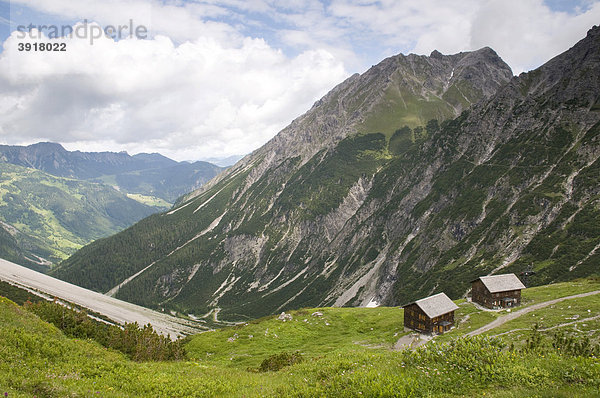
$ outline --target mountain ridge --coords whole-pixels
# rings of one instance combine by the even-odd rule
[[[115,186],[127,193],[158,197],[170,203],[174,203],[178,197],[200,186],[225,169],[203,161],[191,162],[177,162],[158,153],[129,155],[125,152],[94,152],[68,151],[60,143],[44,142],[24,146],[0,145],[0,161],[26,167],[37,169],[56,176],[103,183]]]
[[[519,272],[532,262],[537,273],[532,282],[538,284],[597,273],[600,215],[596,205],[599,119],[592,97],[600,88],[598,28],[594,27],[582,41],[541,68],[517,77],[493,57],[493,51],[485,48],[466,64],[462,80],[460,70],[451,71],[457,59],[417,56],[396,56],[340,84],[268,143],[199,190],[185,197],[168,213],[151,217],[115,237],[87,246],[62,264],[56,276],[105,292],[140,271],[135,278],[120,288],[116,296],[144,305],[195,314],[216,311],[225,319],[242,319],[305,306],[388,304],[404,303],[442,290],[454,298],[462,296],[470,279],[498,271]],[[442,98],[444,85],[455,72],[457,90],[471,98],[468,109],[457,111],[457,96]],[[102,271],[111,281],[99,285],[94,279]],[[425,88],[427,96],[411,91],[411,87]],[[114,253],[109,263],[99,254]],[[434,71],[439,65],[445,68],[441,74]],[[480,75],[469,72],[473,64]],[[422,82],[431,82],[434,91]]]
[[[435,64],[440,70],[442,64],[446,69],[442,75],[449,78],[448,85],[450,80],[460,81],[460,72],[455,78],[449,68],[458,67],[461,72],[465,72],[475,62],[487,61],[497,68],[496,72],[507,80],[512,74],[510,67],[488,46],[479,50],[449,55],[440,55],[431,60],[427,57],[413,54],[405,55],[401,54],[387,58],[361,75],[357,72],[335,87],[321,99],[317,100],[307,112],[295,119],[272,139],[260,148],[245,157],[220,176],[210,181],[197,191],[184,196],[183,201],[205,191],[228,175],[236,173],[263,157],[265,165],[255,168],[254,175],[270,167],[272,163],[279,164],[289,158],[299,156],[305,161],[321,149],[331,147],[344,138],[362,131],[361,126],[352,126],[352,124],[365,124],[364,117],[372,111],[371,107],[362,112],[351,112],[346,110],[346,102],[358,103],[365,94],[355,95],[356,92],[367,86],[372,86],[374,80],[382,80],[377,87],[369,87],[368,95],[380,98],[393,82],[391,75],[398,72],[397,65],[414,70],[417,61]],[[443,78],[431,76],[439,70],[428,73],[422,80],[429,87],[420,99],[424,99],[436,89],[440,89],[443,85]],[[497,88],[501,83],[496,79],[489,79],[492,83],[482,83],[480,75],[477,83],[487,88],[473,95],[476,99],[490,95],[494,90],[487,85]],[[462,110],[461,105],[452,109],[452,116],[458,116]],[[440,120],[450,116],[449,110],[445,109],[435,113],[442,113]],[[307,121],[321,127],[321,131],[306,125]],[[382,71],[388,74],[384,80],[378,76]],[[486,77],[494,75],[488,69]],[[412,86],[413,90],[420,92],[420,88]],[[453,85],[444,86],[445,92]],[[250,175],[250,181],[258,178]],[[326,113],[331,109],[335,114]],[[429,119],[422,121],[423,126]],[[361,104],[352,104],[351,108]],[[371,103],[378,104],[376,100]]]

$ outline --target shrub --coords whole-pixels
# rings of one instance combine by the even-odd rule
[[[127,323],[122,327],[107,324],[91,319],[85,311],[72,309],[55,302],[40,302],[34,303],[26,302],[24,307],[38,316],[45,321],[53,324],[69,337],[95,340],[103,346],[123,352],[135,361],[154,361],[177,360],[185,358],[185,352],[181,340],[172,341],[168,338],[157,333],[149,323],[142,328],[136,323]]]
[[[258,369],[259,372],[278,371],[285,367],[300,363],[304,360],[302,356],[299,352],[292,353],[285,352],[276,354],[270,356],[264,360],[262,362]]]

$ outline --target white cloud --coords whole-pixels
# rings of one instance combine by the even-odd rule
[[[600,21],[600,1],[593,4],[585,11],[575,15],[564,12],[553,12],[540,0],[523,1],[519,0],[492,0],[485,3],[478,11],[473,22],[471,34],[471,47],[489,46],[495,49],[499,54],[513,69],[516,74],[539,66],[554,56],[559,54],[572,46],[586,35],[587,30]]]
[[[329,9],[332,18],[339,18],[351,22],[349,37],[358,32],[363,36],[371,37],[370,42],[378,41],[386,45],[390,55],[399,51],[428,54],[435,49],[447,54],[478,49],[485,46],[491,47],[518,73],[535,68],[572,46],[577,41],[585,36],[586,31],[600,20],[600,1],[587,2],[585,7],[573,6],[572,13],[553,11],[543,0],[464,0],[460,2],[409,0],[398,1],[386,0],[378,2],[370,1],[333,0]]]
[[[150,40],[98,40],[92,47],[84,40],[69,39],[67,53],[18,53],[14,36],[5,41],[0,61],[0,141],[25,143],[45,139],[63,142],[70,148],[161,152],[181,160],[244,153],[263,144],[351,72],[362,71],[389,55],[412,52],[426,55],[435,49],[448,54],[491,46],[517,73],[536,67],[573,45],[600,17],[600,1],[583,0],[569,12],[552,11],[542,0],[464,0],[457,2],[442,0],[333,0],[326,2],[314,0],[281,2],[276,0],[103,0],[12,0],[11,4],[24,6],[59,20],[90,20],[106,26],[123,24],[133,19],[135,24],[147,26],[151,32]]]
[[[190,159],[246,153],[264,143],[347,75],[342,63],[325,50],[306,51],[290,59],[260,39],[244,39],[239,46],[225,47],[215,39],[203,37],[177,46],[167,37],[157,36],[151,40],[126,39],[116,42],[105,37],[91,44],[85,39],[66,39],[67,52],[18,52],[16,31],[4,44],[5,49],[0,58],[0,89],[4,94],[0,103],[0,136],[7,142],[27,142],[45,139],[67,143],[100,142],[107,145],[106,149],[130,148],[132,152],[158,150],[180,159]]]
[[[583,7],[573,5],[572,13],[553,11],[543,0],[498,0],[449,2],[441,0],[429,1],[426,7],[421,0],[393,1],[386,1],[361,5],[345,0],[336,0],[331,5],[332,14],[353,20],[374,36],[381,36],[386,43],[393,47],[393,43],[419,54],[429,54],[434,48],[444,53],[453,53],[478,49],[485,46],[493,47],[505,61],[518,73],[536,68],[554,56],[566,50],[585,35],[586,31],[600,20],[600,1],[590,1]],[[410,45],[410,40],[414,40],[414,45]]]

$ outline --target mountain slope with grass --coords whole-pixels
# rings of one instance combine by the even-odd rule
[[[155,212],[154,208],[140,203],[105,185],[58,177],[33,169],[0,162],[0,257],[42,271],[48,271],[51,265],[66,258],[78,249],[94,240],[116,233]]]
[[[263,147],[197,191],[182,198],[171,212],[152,216],[112,238],[87,246],[61,264],[56,276],[139,304],[199,315],[217,312],[223,320],[244,320],[299,307],[401,304],[444,290],[452,299],[462,297],[475,277],[500,272],[519,272],[532,265],[536,273],[531,283],[540,284],[597,274],[600,256],[600,214],[598,202],[600,141],[600,28],[594,27],[577,45],[535,70],[510,79],[510,70],[490,48],[449,56],[395,56],[339,85]]]
[[[458,301],[458,327],[415,350],[393,351],[393,343],[407,333],[402,328],[402,308],[326,308],[304,309],[190,337],[180,342],[187,353],[187,359],[176,361],[135,362],[126,355],[111,348],[107,349],[91,339],[66,337],[58,328],[43,321],[25,308],[37,310],[39,305],[21,307],[4,298],[0,298],[0,351],[4,354],[0,366],[0,394],[7,393],[9,397],[35,396],[99,395],[108,397],[139,396],[167,397],[172,396],[290,397],[303,396],[372,396],[455,397],[462,396],[521,397],[542,396],[565,397],[595,397],[600,386],[599,340],[600,320],[583,320],[591,310],[599,313],[599,300],[569,299],[557,306],[535,311],[517,324],[506,326],[521,331],[496,337],[459,338],[467,331],[494,318],[503,316],[505,312],[482,311],[469,303]],[[569,295],[600,290],[598,280],[589,279],[528,289],[523,292],[524,308]],[[89,329],[79,329],[78,334],[91,329],[90,321],[84,321]],[[573,325],[573,318],[582,321]]]

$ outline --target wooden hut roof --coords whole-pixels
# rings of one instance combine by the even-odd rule
[[[458,306],[451,301],[445,293],[440,293],[435,295],[415,301],[415,302],[407,305],[406,308],[409,305],[416,304],[429,318],[433,318],[447,313],[458,309]]]
[[[472,282],[479,280],[483,283],[490,293],[495,293],[507,291],[518,290],[526,288],[516,275],[511,273],[512,274],[506,274],[487,276],[483,276],[476,279]]]

